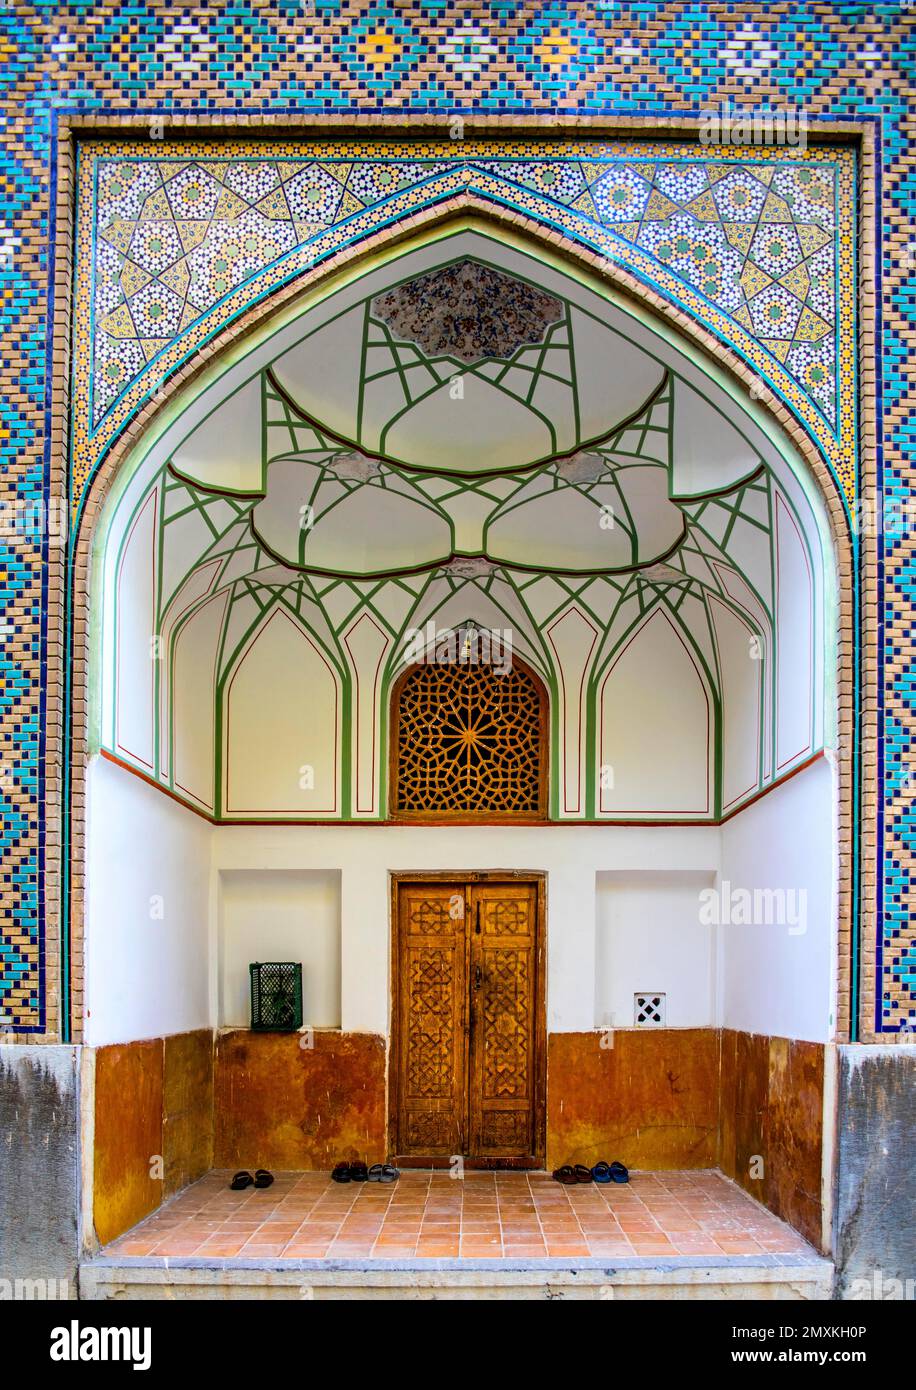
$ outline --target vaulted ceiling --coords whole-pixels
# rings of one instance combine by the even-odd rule
[[[393,285],[301,323],[298,337],[174,446],[168,460],[173,477],[221,490],[248,479],[250,531],[278,561],[312,571],[374,575],[441,564],[458,555],[569,572],[629,570],[668,555],[686,538],[688,519],[675,494],[689,495],[699,460],[699,490],[730,489],[762,468],[764,459],[741,431],[657,356],[636,346],[624,314],[596,314],[576,282],[559,280],[552,294],[532,282],[528,260],[479,237],[467,236],[448,246],[444,264],[411,277],[399,264]],[[184,526],[185,554],[207,542],[206,528]]]
[[[571,605],[592,632],[589,661],[606,662],[631,630],[658,605],[684,635],[718,691],[722,680],[712,603],[735,609],[771,653],[779,601],[774,546],[779,505],[801,517],[797,531],[816,530],[804,489],[747,408],[738,407],[717,382],[715,367],[700,366],[622,307],[516,245],[467,228],[389,260],[286,323],[241,361],[224,370],[159,438],[117,506],[121,534],[155,491],[156,631],[222,592],[227,599],[214,677],[217,688],[257,623],[277,604],[312,634],[332,661],[352,623],[364,612],[388,635],[385,679],[396,672],[406,630],[432,620],[444,627],[468,621],[513,630],[518,648],[554,687],[561,658],[545,632]]]

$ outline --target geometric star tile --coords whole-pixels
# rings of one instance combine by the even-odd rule
[[[622,222],[639,222],[645,209],[652,190],[652,184],[631,168],[627,168],[620,174],[608,172],[591,185],[590,192],[599,217],[611,224]]]
[[[758,221],[767,193],[767,188],[752,171],[744,167],[730,170],[723,178],[716,181],[712,188],[712,195],[723,223],[739,223],[746,222],[754,224]]]
[[[775,279],[781,277],[801,261],[803,256],[798,237],[791,223],[769,223],[758,226],[750,247],[750,255],[754,262]]]
[[[304,222],[326,225],[334,222],[344,191],[342,182],[334,177],[316,162],[307,166],[284,186],[287,201],[294,220]]]
[[[772,284],[749,300],[748,306],[754,328],[758,335],[771,339],[792,340],[802,312],[802,303],[781,285]]]
[[[183,303],[180,297],[158,281],[153,281],[129,300],[130,312],[140,338],[170,338],[178,332],[182,321]]]
[[[164,191],[174,219],[180,222],[206,222],[214,216],[223,190],[220,182],[197,164],[188,164],[165,180]]]
[[[183,248],[173,221],[150,220],[139,224],[134,231],[130,241],[128,253],[133,262],[153,275],[158,275],[183,254]]]

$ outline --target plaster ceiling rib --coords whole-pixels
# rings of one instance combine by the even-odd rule
[[[183,485],[202,493],[250,503],[254,505],[266,495],[266,487],[256,491],[233,489],[227,486],[217,486],[200,482],[181,470],[171,459],[166,466],[168,474]]]
[[[320,421],[298,404],[269,367],[265,374],[271,388],[289,408],[297,413],[303,425],[337,442],[342,449],[363,454],[367,458],[409,473],[459,479],[466,482],[515,474],[528,473],[547,465],[571,459],[581,452],[598,447],[639,421],[663,394],[669,383],[670,373],[666,370],[658,383],[637,408],[602,432],[578,443],[568,449],[547,454],[530,462],[514,465],[502,465],[489,469],[474,470],[473,475],[463,470],[434,465],[422,466],[396,459],[390,455],[373,451]]]
[[[249,519],[249,527],[254,540],[274,562],[294,572],[343,580],[385,580],[429,573],[438,570],[447,571],[450,566],[469,560],[485,560],[501,569],[533,574],[570,575],[581,577],[602,577],[607,575],[628,574],[647,569],[665,561],[678,551],[688,534],[688,525],[685,517],[681,532],[672,545],[661,554],[642,562],[615,567],[607,566],[578,568],[567,566],[552,567],[543,563],[529,563],[497,560],[484,552],[454,552],[448,556],[415,565],[388,569],[357,571],[345,571],[292,562],[273,550],[257,529],[252,515]]]
[[[250,503],[248,526],[253,540],[272,562],[291,572],[312,574],[334,578],[366,579],[378,581],[428,572],[469,560],[484,560],[524,572],[578,575],[584,577],[644,571],[667,560],[677,551],[687,535],[687,522],[682,520],[678,534],[672,542],[657,553],[643,559],[629,558],[623,564],[577,565],[526,561],[518,556],[493,555],[485,545],[480,549],[452,548],[417,564],[378,566],[368,569],[323,565],[283,554],[264,534],[255,521],[254,507],[267,496],[268,488],[254,495],[194,482],[170,462],[168,473],[192,492]],[[633,418],[617,426],[602,439],[608,454],[621,452],[607,445],[618,445],[627,432],[645,422],[655,405],[663,398],[667,375],[640,412]],[[717,498],[740,492],[767,472],[762,462],[751,474],[735,482],[692,498],[677,499],[678,504],[703,504]],[[584,451],[578,450],[550,461],[527,466],[517,471],[535,478],[556,467],[563,482],[579,491],[576,480],[559,473],[559,466],[571,457],[575,463]],[[424,494],[416,499],[416,504],[448,516]],[[638,454],[630,454],[628,463],[618,467],[617,472],[646,463]],[[471,478],[462,474],[461,483],[475,491],[481,476],[476,474]],[[401,469],[381,460],[378,467],[387,469],[395,478],[403,476]],[[503,508],[497,505],[485,523],[485,534],[492,522],[500,517]],[[615,478],[615,471],[605,458],[606,476],[609,482]],[[581,480],[588,491],[598,477]],[[309,422],[307,426],[319,435],[325,432]],[[417,471],[406,468],[404,482]],[[500,476],[505,470],[493,470],[494,476]],[[644,440],[648,432],[647,427],[642,430]]]
[[[741,478],[717,488],[709,489],[703,492],[688,494],[669,494],[669,498],[674,504],[679,506],[703,502],[728,496],[741,490],[768,473],[767,465],[762,460],[753,471]]]

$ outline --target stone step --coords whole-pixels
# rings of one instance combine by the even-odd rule
[[[598,1259],[513,1261],[507,1260],[257,1260],[147,1259],[98,1257],[84,1262],[80,1268],[80,1298],[91,1300],[124,1299],[253,1299],[518,1300],[522,1299],[661,1300],[828,1300],[832,1297],[834,1266],[830,1261],[816,1256],[781,1260],[739,1255],[718,1260],[681,1258],[669,1260],[631,1259],[609,1262]]]

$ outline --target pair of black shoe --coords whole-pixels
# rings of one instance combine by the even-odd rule
[[[391,1165],[378,1163],[368,1166],[362,1161],[352,1162],[342,1161],[336,1165],[331,1174],[332,1180],[338,1183],[359,1182],[372,1182],[391,1183],[397,1180],[400,1175],[399,1171]]]
[[[251,1173],[245,1170],[241,1170],[235,1174],[230,1184],[231,1190],[240,1191],[252,1186],[259,1189],[266,1189],[274,1183],[274,1177],[269,1171],[262,1169],[257,1169],[253,1178]]]

